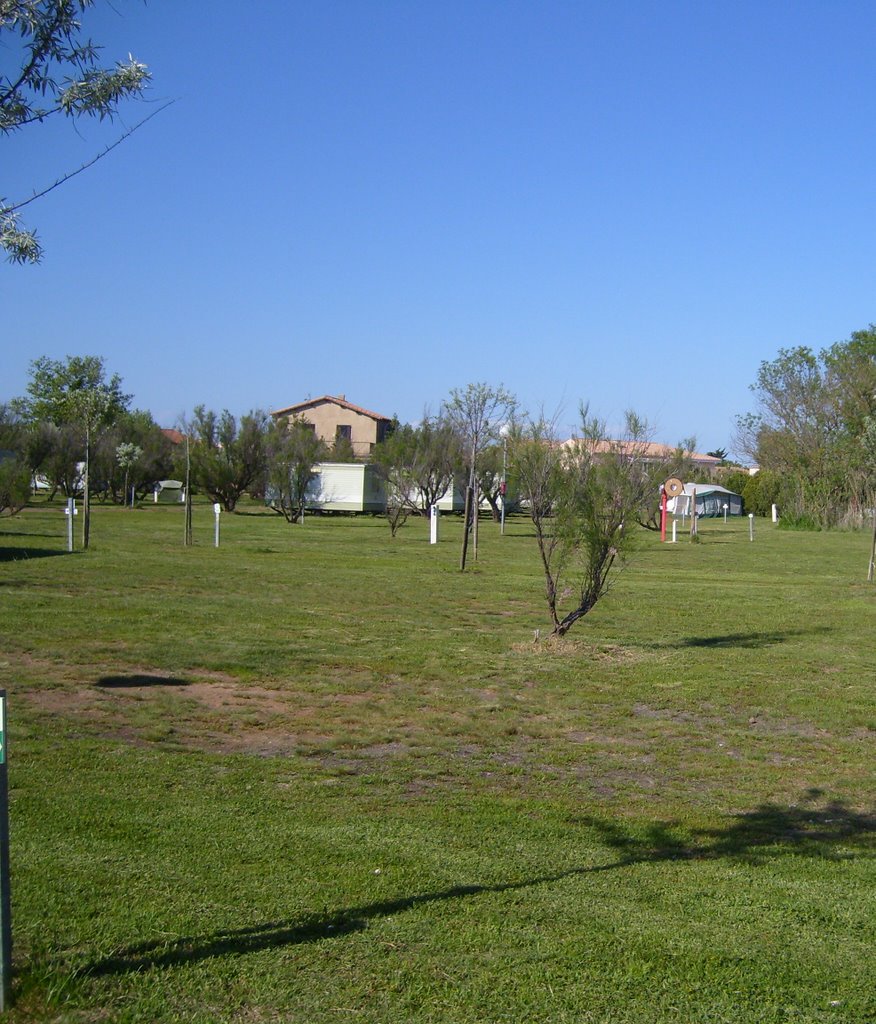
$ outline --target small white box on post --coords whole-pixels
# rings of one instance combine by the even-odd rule
[[[221,505],[218,503],[214,503],[213,507],[215,518],[215,538],[214,545],[217,549],[220,544],[220,523]]]
[[[439,525],[440,511],[437,504],[430,505],[430,544],[437,544],[439,535]]]

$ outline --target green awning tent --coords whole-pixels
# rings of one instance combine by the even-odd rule
[[[683,494],[669,500],[667,504],[668,511],[675,515],[689,515],[692,495],[696,493],[696,512],[698,517],[713,518],[723,517],[725,503],[727,507],[727,515],[743,515],[743,499],[740,495],[720,486],[707,483],[685,483]]]

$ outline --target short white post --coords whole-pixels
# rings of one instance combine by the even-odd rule
[[[673,518],[672,527],[672,543],[677,543],[677,521]]]
[[[778,515],[776,503],[772,503],[772,522],[775,524],[778,520]]]
[[[158,503],[158,496],[159,492],[157,487],[155,487],[153,493],[153,499],[154,503]]]
[[[754,537],[754,514],[749,512],[749,527],[750,541],[753,541]]]
[[[67,548],[68,552],[74,551],[73,542],[73,522],[74,516],[79,515],[75,505],[75,498],[69,497],[67,503],[65,514],[67,517]]]
[[[439,535],[439,525],[440,511],[437,504],[430,505],[430,544],[437,544]]]
[[[215,536],[214,545],[217,549],[220,545],[220,525],[221,505],[215,502],[213,506],[215,518]]]
[[[728,504],[725,502],[723,505],[724,521],[725,525],[727,522],[728,508]]]

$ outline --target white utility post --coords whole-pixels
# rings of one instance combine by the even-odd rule
[[[440,511],[437,504],[430,505],[430,544],[437,544],[439,537],[439,527]]]
[[[67,517],[67,548],[68,552],[74,551],[73,542],[73,522],[74,516],[79,515],[75,505],[75,498],[68,498],[67,505],[65,509],[65,514]]]
[[[221,505],[215,502],[213,507],[215,518],[215,536],[214,545],[217,549],[220,545],[220,525]]]
[[[753,541],[754,537],[754,514],[749,512],[749,527],[750,541]]]
[[[501,492],[501,498],[502,502],[501,511],[501,534],[504,535],[505,531],[505,523],[507,492],[507,439],[510,432],[509,424],[505,422],[500,429],[500,434],[503,444],[503,462]]]

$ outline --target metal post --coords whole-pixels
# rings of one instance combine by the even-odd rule
[[[693,537],[697,535],[698,531],[697,522],[696,499],[696,489],[695,486],[692,490],[690,512],[691,517],[690,536]]]
[[[8,785],[6,748],[7,746],[6,691],[0,689],[0,1012],[5,1012],[11,1005],[12,952],[11,906],[9,860]]]
[[[76,513],[75,506],[75,498],[68,498],[66,511],[67,519],[67,548],[68,552],[74,551],[73,542],[73,521]]]
[[[874,522],[870,558],[868,572],[868,582],[872,582],[874,578],[874,568],[876,568],[876,511],[874,511]]]
[[[667,497],[665,489],[662,484],[660,488],[661,500],[661,543],[665,543],[666,537],[667,507]]]
[[[220,544],[220,523],[221,505],[218,503],[214,503],[215,525],[215,538],[214,545],[217,549]]]
[[[502,427],[503,445],[503,464],[501,494],[502,501],[501,514],[501,535],[505,534],[505,509],[507,497],[507,437],[506,428]]]
[[[750,541],[753,541],[754,537],[754,514],[749,512],[749,525]]]

